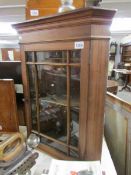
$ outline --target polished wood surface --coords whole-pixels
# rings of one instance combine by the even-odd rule
[[[110,152],[116,168],[118,174],[121,175],[130,175],[131,173],[130,162],[131,152],[130,154],[131,145],[131,141],[130,143],[131,138],[131,134],[130,136],[131,130],[131,104],[126,102],[114,95],[108,92],[107,93],[106,97],[105,116],[105,136]]]
[[[15,89],[13,80],[0,80],[0,125],[1,131],[10,132],[15,132],[19,130],[18,119],[17,113],[16,100]]]
[[[58,9],[61,5],[60,0],[43,0],[45,1],[41,0],[28,0],[26,4],[26,19],[32,19],[44,16],[47,16],[58,13]],[[85,0],[74,0],[73,3],[73,5],[77,8],[81,8],[85,6]],[[39,12],[38,16],[32,16],[30,12],[30,10],[38,10]]]
[[[104,106],[105,98],[106,87],[107,69],[107,65],[109,53],[109,40],[110,36],[109,27],[115,12],[114,10],[109,10],[101,9],[93,7],[94,8],[88,8],[77,10],[72,11],[67,13],[59,14],[45,18],[38,19],[25,22],[13,25],[17,30],[21,37],[22,38],[20,42],[21,47],[22,63],[22,68],[25,99],[26,114],[26,118],[28,129],[29,134],[32,128],[31,123],[31,109],[29,80],[27,74],[27,65],[31,63],[26,62],[25,51],[33,51],[34,54],[36,51],[71,50],[75,49],[74,45],[76,41],[84,41],[84,48],[81,49],[80,64],[80,105],[79,128],[79,159],[84,160],[98,160],[101,158],[101,154],[103,131]],[[68,107],[70,103],[70,95],[69,91],[70,81],[71,80],[67,79],[67,92],[68,96],[67,105]],[[52,148],[43,144],[43,146],[47,152],[54,155],[55,151],[52,152]],[[66,143],[69,151],[70,147],[69,145],[68,147],[70,131],[68,134],[68,142]],[[70,119],[70,113],[68,108],[68,122]],[[67,75],[70,75],[70,69],[67,69]],[[58,154],[57,150],[57,156],[60,158],[62,153]],[[77,63],[72,66],[79,66]],[[71,66],[70,64],[66,64],[67,67]],[[42,136],[38,130],[38,135]],[[70,125],[67,125],[68,130]],[[50,63],[53,65],[55,63]]]

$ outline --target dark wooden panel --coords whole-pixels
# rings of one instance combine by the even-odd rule
[[[0,80],[0,124],[2,128],[2,131],[8,131],[6,132],[12,131],[10,132],[15,132],[19,130],[18,127],[18,120],[17,115],[16,100],[14,84],[13,80]]]

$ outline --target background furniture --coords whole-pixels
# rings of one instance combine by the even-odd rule
[[[3,131],[10,132],[15,132],[19,130],[18,119],[17,112],[16,101],[15,90],[14,81],[12,80],[0,80],[0,131],[5,132]]]
[[[128,85],[130,79],[131,71],[131,70],[123,69],[113,69],[113,71],[117,72],[115,73],[120,73],[125,76],[125,81],[124,85],[120,91],[121,91],[125,89],[125,90],[128,89],[126,90],[131,91],[129,86]]]
[[[45,1],[41,0],[36,1],[34,0],[28,0],[26,4],[26,19],[32,19],[44,16],[47,16],[58,13],[58,9],[61,5],[61,4],[60,0],[43,0]],[[85,6],[85,0],[74,0],[73,3],[73,5],[77,8],[81,8]],[[36,11],[35,15],[33,15],[33,10],[37,10]]]
[[[131,70],[131,43],[126,43],[128,44],[121,44],[121,61],[124,63],[125,67],[126,68],[130,70]],[[129,78],[129,84],[131,84],[131,75]],[[128,62],[128,66],[126,66],[127,64]],[[130,63],[130,67],[129,65]]]
[[[126,43],[128,44],[121,44],[121,61],[125,63],[131,63],[131,43]]]
[[[24,89],[25,102],[28,133],[33,132],[39,135],[41,139],[41,143],[39,147],[53,156],[63,159],[73,158],[85,160],[97,160],[101,158],[101,152],[103,132],[104,101],[105,97],[108,54],[110,32],[109,31],[109,26],[115,13],[115,10],[106,10],[92,7],[60,14],[49,17],[12,25],[16,28],[22,39],[20,42],[22,59],[22,70]]]
[[[108,78],[110,81],[113,77],[114,79],[113,74],[113,69],[115,66],[115,59],[117,51],[117,43],[115,42],[111,42],[110,45],[110,49],[109,53],[110,53],[109,57],[108,68]]]
[[[131,173],[130,161],[131,153],[130,151],[131,147],[131,114],[131,104],[130,104],[126,102],[114,95],[108,92],[107,93],[106,97],[105,116],[105,136],[108,147],[110,151],[111,155],[112,158],[117,171],[118,175],[130,175]]]
[[[118,83],[115,81],[111,80],[107,80],[107,91],[113,93],[113,94],[117,94],[118,88]]]
[[[1,61],[0,64],[0,79],[13,79],[15,88],[16,101],[17,105],[18,116],[17,116],[19,120],[19,125],[25,125],[24,107],[23,96],[24,98],[23,93],[22,76],[21,69],[21,62],[19,61]]]

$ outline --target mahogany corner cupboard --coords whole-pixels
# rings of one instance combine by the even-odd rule
[[[96,160],[100,160],[101,155],[103,132],[103,128],[104,108],[106,87],[107,71],[107,66],[109,54],[109,43],[110,35],[109,28],[115,13],[115,10],[106,10],[93,7],[91,8],[85,8],[51,16],[12,25],[17,29],[20,36],[20,42],[22,62],[22,69],[25,103],[25,108],[28,133],[36,133],[41,139],[39,147],[48,153],[55,157],[62,159]]]

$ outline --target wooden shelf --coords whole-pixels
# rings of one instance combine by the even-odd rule
[[[54,100],[49,97],[43,97],[45,98],[41,98],[40,101],[42,101],[54,104],[63,106],[67,107],[67,100],[66,99],[58,98],[58,97],[54,99]],[[72,99],[70,100],[71,104],[71,107],[79,107],[79,100],[77,99]]]

